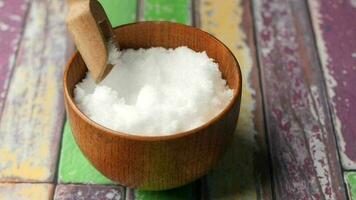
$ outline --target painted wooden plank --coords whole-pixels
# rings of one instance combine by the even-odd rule
[[[191,24],[191,1],[189,0],[177,0],[173,1],[169,0],[144,0],[143,2],[142,0],[144,10],[143,13],[143,20],[148,21],[156,20],[163,21],[168,21],[180,23],[185,24]]]
[[[344,168],[349,169],[356,169],[356,138],[355,132],[356,128],[356,90],[353,88],[356,83],[356,41],[355,43],[356,27],[355,21],[356,15],[356,0],[335,1],[331,0],[309,0],[309,5],[316,37],[317,45],[323,69],[324,76],[326,81],[328,95],[330,102],[334,126],[336,130],[341,159]]]
[[[297,0],[253,0],[257,42],[265,109],[266,120],[273,170],[274,192],[277,199],[345,199],[345,193],[331,119],[329,114],[322,74],[312,33],[306,2]]]
[[[22,183],[0,183],[0,200],[15,200],[13,199],[20,200],[48,200],[52,199],[53,191],[53,185],[51,184],[44,184]]]
[[[356,200],[356,172],[347,172],[345,173],[344,174],[345,181],[347,188],[348,192],[348,196],[350,200]]]
[[[0,118],[3,108],[4,100],[7,92],[8,84],[13,68],[17,50],[18,50],[19,43],[24,25],[25,18],[28,7],[28,0],[2,0],[0,3],[0,44],[1,48],[0,55]]]
[[[113,182],[104,176],[94,168],[81,152],[75,141],[70,128],[69,123],[66,123],[65,127],[63,130],[63,136],[58,175],[59,182],[64,183],[79,183],[102,184],[113,184]],[[113,25],[121,25],[118,23],[128,23],[133,22],[134,18],[131,16],[136,16],[136,1],[121,0],[117,1],[107,0],[100,0],[109,17],[109,19]]]
[[[106,12],[112,25],[112,26],[116,27],[116,26],[130,22],[132,22],[136,20],[136,14],[137,4],[136,0],[99,0]]]
[[[260,92],[256,58],[254,46],[252,14],[250,8],[251,2],[247,0],[225,0],[223,4],[220,0],[201,0],[195,7],[200,10],[198,18],[201,23],[197,23],[202,29],[214,35],[227,45],[236,57],[241,67],[243,79],[241,110],[236,131],[231,145],[222,161],[218,165],[207,177],[204,186],[203,195],[205,199],[272,199],[269,171],[268,154],[266,147],[261,96]]]
[[[156,199],[163,200],[189,200],[198,199],[198,193],[196,192],[199,188],[198,187],[198,183],[197,185],[196,182],[181,187],[169,190],[163,191],[147,191],[137,190],[127,189],[126,194],[126,199],[129,200],[133,199],[144,200],[158,200]]]
[[[124,192],[124,188],[120,186],[113,186],[91,185],[65,185],[61,184],[56,186],[54,197],[53,199],[56,200],[77,200],[81,199],[90,200],[98,200],[96,199],[105,200],[123,200],[125,195]]]
[[[113,182],[109,179],[104,176],[98,171],[91,164],[85,157],[77,145],[73,136],[69,123],[67,122],[65,125],[63,135],[60,162],[58,177],[60,183],[79,183],[102,184],[113,184]]]
[[[155,20],[172,21],[185,24],[191,24],[191,0],[179,0],[175,1],[165,0],[144,0],[139,2],[144,4],[139,6],[144,8],[139,15],[139,20],[150,21]],[[184,186],[170,190],[164,191],[154,191],[132,190],[127,187],[126,198],[127,200],[131,199],[142,200],[167,199],[184,199],[188,200],[191,199],[195,199],[196,191],[193,183],[188,185]]]
[[[62,92],[62,74],[66,59],[67,42],[66,29],[64,25],[65,5],[65,1],[59,0],[33,0],[30,9],[26,22],[26,27],[16,60],[16,64],[6,100],[2,118],[0,122],[0,133],[1,137],[0,150],[0,179],[14,181],[52,181],[55,173],[61,131],[63,123],[64,111]]]

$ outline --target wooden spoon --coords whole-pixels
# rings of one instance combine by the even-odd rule
[[[112,68],[113,66],[108,63],[108,55],[107,42],[113,42],[119,50],[119,46],[117,42],[110,22],[107,17],[103,8],[97,0],[68,0],[69,6],[69,11],[67,17],[67,27],[90,73],[94,80],[98,83],[105,78]]]

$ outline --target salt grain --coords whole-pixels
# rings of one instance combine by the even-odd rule
[[[196,128],[218,115],[232,99],[233,91],[227,87],[226,82],[221,76],[217,63],[210,59],[205,52],[196,52],[186,47],[179,47],[175,49],[155,48],[134,50],[130,48],[119,53],[110,45],[109,62],[114,65],[111,72],[100,84],[96,85],[93,79],[87,74],[86,78],[75,87],[75,101],[79,108],[83,112],[91,119],[101,125],[114,130],[130,134],[147,136],[168,135]]]

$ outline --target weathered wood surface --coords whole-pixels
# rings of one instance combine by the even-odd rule
[[[344,177],[348,192],[348,196],[350,200],[356,200],[356,172],[345,172],[344,175]]]
[[[334,127],[336,131],[343,167],[347,169],[356,169],[356,138],[355,129],[356,131],[356,91],[354,87],[356,83],[356,18],[356,0],[350,0],[336,1],[332,0],[309,0],[309,6],[311,14],[319,53],[321,60],[324,75],[333,118]]]
[[[7,96],[3,113],[0,123],[0,133],[1,137],[0,150],[0,179],[3,181],[52,181],[55,173],[61,132],[63,123],[64,111],[62,93],[62,76],[63,70],[66,60],[67,42],[66,29],[64,25],[65,5],[65,1],[59,0],[33,0],[26,21],[26,26],[17,57],[15,66]]]
[[[305,2],[297,0],[240,0],[234,1],[200,0],[195,3],[197,22],[192,21],[190,0],[171,1],[167,0],[139,0],[142,11],[139,16],[143,20],[167,20],[198,25],[204,30],[214,34],[231,48],[241,64],[244,78],[242,106],[235,143],[217,168],[204,180],[202,198],[213,199],[263,199],[269,199],[271,194],[268,176],[268,165],[264,164],[266,153],[259,83],[252,27],[255,22],[261,74],[264,96],[267,128],[272,156],[274,188],[274,197],[282,199],[343,199],[345,194],[333,136],[332,121],[336,132],[343,166],[347,169],[356,169],[355,124],[355,90],[351,87],[355,83],[356,61],[355,26],[353,22],[356,14],[356,3],[352,0],[335,1],[308,0],[316,41],[315,45]],[[63,117],[63,106],[61,94],[61,81],[63,68],[72,48],[71,42],[67,39],[64,24],[65,2],[57,0],[33,0],[31,5],[28,0],[0,0],[0,181],[47,181],[52,182],[55,172],[58,146]],[[161,192],[150,192],[125,189],[119,186],[85,185],[65,185],[59,184],[55,193],[57,199],[79,199],[87,197],[106,199],[124,198],[126,192],[126,199],[193,199],[199,196],[195,193],[199,184],[194,184],[173,190]],[[58,177],[60,182],[112,184],[89,164],[80,152],[68,127],[64,131],[62,153]],[[0,183],[0,199],[51,199],[54,187],[50,184]],[[114,26],[133,21],[136,16],[136,1],[126,0],[115,1],[101,0]],[[350,199],[356,199],[356,172],[344,172],[344,178]],[[332,118],[328,115],[327,99],[330,99]],[[255,19],[251,19],[251,3]],[[319,52],[321,63],[316,52]]]
[[[53,185],[51,184],[43,184],[23,183],[0,183],[0,200],[47,200],[52,199],[53,193]]]
[[[333,130],[331,118],[329,114],[322,74],[312,33],[306,2],[297,0],[254,0],[254,11],[258,52],[265,108],[265,115],[273,170],[274,192],[275,198],[282,199],[345,199],[345,193]]]
[[[82,153],[75,141],[73,136],[68,121],[63,130],[63,135],[62,144],[59,167],[58,178],[60,183],[64,183],[105,184],[113,184],[112,181],[105,177],[92,166]],[[115,26],[126,23],[129,23],[134,21],[136,14],[136,1],[131,1],[125,0],[115,1],[101,0],[101,2],[108,15],[110,22]]]
[[[24,22],[28,7],[28,0],[4,0],[0,2],[0,48],[1,46],[0,55],[0,119],[3,108],[4,100],[7,93],[8,85],[15,62],[16,55],[24,26]]]
[[[271,199],[272,195],[270,182],[268,156],[265,139],[262,105],[254,43],[252,14],[250,9],[251,1],[245,0],[225,0],[223,4],[220,0],[200,0],[195,4],[197,25],[204,30],[214,35],[228,46],[238,60],[241,67],[243,79],[243,90],[240,114],[236,131],[231,145],[222,161],[218,165],[216,169],[207,176],[202,193],[202,196],[206,199]]]
[[[120,186],[113,186],[91,185],[65,185],[59,184],[61,185],[57,185],[55,191],[53,200],[109,200],[121,200],[125,199],[124,188]]]

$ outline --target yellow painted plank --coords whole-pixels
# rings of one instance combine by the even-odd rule
[[[62,76],[67,54],[68,45],[66,30],[64,23],[66,9],[64,0],[33,0],[27,17],[26,24],[22,41],[21,41],[14,71],[5,103],[5,107],[3,113],[0,123],[0,133],[1,137],[0,150],[0,181],[52,181],[55,172],[60,139],[64,116],[64,110],[62,92]]]
[[[270,187],[267,152],[266,150],[263,121],[262,117],[261,96],[259,88],[258,75],[256,65],[256,58],[254,54],[253,27],[252,15],[250,11],[250,1],[246,0],[224,0],[224,2],[217,0],[201,0],[199,4],[196,6],[199,10],[200,27],[204,30],[214,35],[219,39],[226,44],[236,57],[241,67],[243,80],[241,109],[237,127],[232,143],[225,156],[216,169],[212,171],[206,180],[207,187],[204,195],[210,199],[255,199],[259,196],[267,199],[271,198],[271,191]]]
[[[49,184],[41,184],[19,183],[15,184],[11,183],[0,183],[0,200],[47,200],[52,199],[53,191],[53,185]]]

